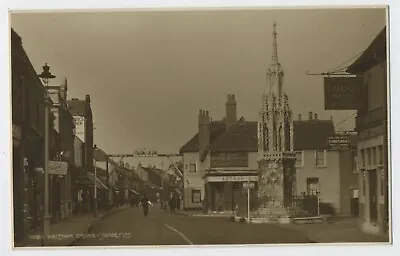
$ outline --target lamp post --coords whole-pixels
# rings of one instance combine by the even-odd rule
[[[316,192],[317,198],[317,216],[320,216],[320,191],[318,191]]]
[[[94,214],[96,218],[98,214],[97,203],[97,172],[96,161],[95,157],[93,157],[94,163]],[[94,148],[94,152],[97,148],[97,145],[95,143]]]
[[[47,89],[49,80],[56,77],[50,73],[50,68],[46,63],[43,67],[43,72],[37,76],[41,78],[45,85],[44,96],[45,107],[44,120],[44,210],[44,214],[42,222],[42,230],[43,234],[42,239],[42,246],[44,246],[45,239],[48,234],[50,230],[50,225],[49,202],[49,170],[48,166],[49,154],[49,110],[51,102],[49,98]]]

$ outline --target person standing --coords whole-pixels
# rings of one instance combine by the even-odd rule
[[[144,194],[142,198],[141,203],[143,208],[144,216],[147,217],[148,215],[149,200],[146,194]]]

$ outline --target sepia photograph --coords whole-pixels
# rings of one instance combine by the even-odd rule
[[[392,241],[389,46],[388,6],[333,7],[140,9],[58,10],[13,10],[9,12],[10,114],[11,156],[12,232],[13,248],[72,247],[241,245],[335,244],[344,243],[391,245]]]

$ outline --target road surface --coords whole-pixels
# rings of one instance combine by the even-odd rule
[[[227,218],[185,216],[163,211],[155,207],[150,207],[149,217],[144,217],[141,208],[128,208],[102,220],[93,225],[89,233],[75,243],[76,246],[103,246],[134,245],[191,245],[224,244],[265,244],[288,243],[305,243],[310,242],[303,232],[288,229],[272,224],[248,224],[232,222]]]

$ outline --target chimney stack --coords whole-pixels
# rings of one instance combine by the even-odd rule
[[[65,100],[67,99],[67,89],[68,91],[67,82],[67,78],[65,78],[64,82],[65,83],[61,85],[60,88],[60,93],[61,97]]]
[[[229,94],[227,95],[226,110],[226,117],[225,121],[226,125],[226,129],[227,129],[237,121],[237,107],[234,94]]]
[[[309,120],[312,120],[312,112],[309,112]]]
[[[314,115],[316,121],[317,119],[318,121],[318,116],[316,112]]]
[[[300,114],[298,114],[298,120],[301,121],[302,119],[302,115]]]
[[[200,156],[201,156],[206,148],[210,143],[210,119],[209,112],[204,110],[199,110],[199,127],[198,138],[199,152]]]

